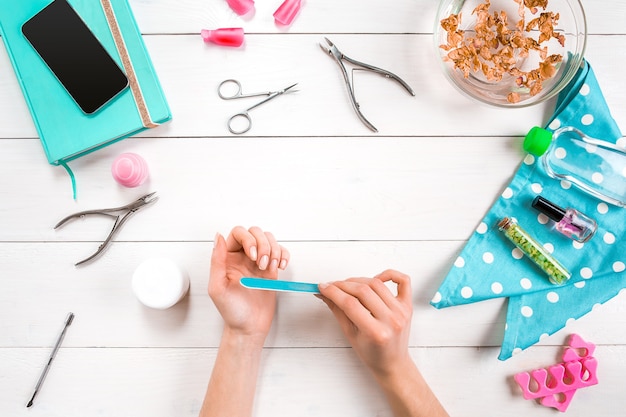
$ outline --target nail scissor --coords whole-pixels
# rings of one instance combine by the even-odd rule
[[[155,202],[159,198],[154,196],[157,192],[153,192],[143,196],[132,202],[124,206],[113,208],[105,209],[87,210],[72,214],[64,218],[55,225],[54,229],[61,227],[72,219],[81,218],[88,215],[103,215],[111,217],[115,219],[114,225],[108,236],[98,248],[96,252],[90,256],[76,263],[75,266],[88,262],[99,256],[103,252],[114,236],[131,215],[140,209]]]
[[[228,79],[221,82],[218,87],[218,94],[221,99],[227,100],[260,96],[266,96],[268,97],[243,111],[234,115],[228,120],[227,125],[230,132],[234,134],[242,134],[250,130],[252,123],[251,117],[249,115],[249,111],[287,92],[294,92],[298,90],[291,90],[297,83],[289,86],[281,90],[275,91],[270,91],[257,93],[243,94],[240,82],[234,79]],[[223,92],[224,86],[229,85],[230,84],[235,85],[237,89],[233,94],[226,94]],[[233,121],[237,119],[243,119],[244,127],[241,129],[236,129],[233,125]]]

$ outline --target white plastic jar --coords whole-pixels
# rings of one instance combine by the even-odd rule
[[[132,288],[133,292],[140,302],[148,307],[159,309],[166,309],[171,307],[177,303],[185,296],[189,289],[190,284],[188,276],[174,261],[166,258],[152,258],[146,260],[139,265],[135,271],[132,278]]]

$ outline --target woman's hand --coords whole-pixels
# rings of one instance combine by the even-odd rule
[[[276,305],[276,296],[274,292],[253,290],[244,288],[240,283],[240,279],[245,276],[272,279],[277,279],[279,269],[285,269],[289,260],[289,252],[279,244],[271,233],[262,231],[259,227],[252,227],[248,230],[237,225],[225,240],[220,234],[216,235],[211,264],[208,292],[225,322],[225,331],[239,335],[260,337],[263,341],[270,329]]]
[[[405,274],[392,270],[387,270],[373,278],[353,278],[319,286],[322,297],[335,316],[348,340],[364,364],[378,376],[383,376],[412,362],[408,350],[408,343],[412,313],[412,298],[410,278]],[[385,284],[388,280],[397,284],[397,295],[393,294]]]

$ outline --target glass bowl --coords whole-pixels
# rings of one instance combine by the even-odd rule
[[[558,94],[573,78],[583,62],[587,33],[585,13],[579,0],[548,0],[545,9],[538,7],[533,11],[523,4],[545,3],[547,0],[442,0],[438,9],[434,32],[435,47],[445,74],[451,83],[464,94],[479,101],[493,106],[513,108],[530,106],[547,100]]]

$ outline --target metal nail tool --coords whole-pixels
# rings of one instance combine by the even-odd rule
[[[38,381],[33,394],[30,400],[27,404],[27,408],[32,406],[37,395],[47,375],[53,361],[62,342],[68,327],[70,326],[74,318],[74,314],[70,312],[67,317],[65,321],[64,326],[56,341],[55,345]]]
[[[221,82],[218,87],[218,94],[221,99],[226,100],[236,99],[261,96],[266,96],[268,97],[243,111],[234,115],[228,120],[227,125],[230,132],[234,134],[242,134],[250,130],[252,122],[248,112],[253,109],[285,93],[297,92],[299,90],[291,90],[297,83],[289,86],[281,90],[246,94],[242,94],[242,87],[239,81],[232,79],[228,79]],[[230,84],[234,85],[238,88],[233,94],[229,95],[223,92],[225,86]],[[237,119],[243,119],[245,124],[243,128],[238,130],[233,126],[233,122]]]
[[[353,72],[356,70],[365,70],[380,74],[397,82],[403,86],[411,95],[415,96],[415,94],[411,87],[403,80],[398,76],[388,71],[350,58],[343,54],[328,38],[324,38],[329,47],[321,43],[320,42],[320,47],[333,58],[335,59],[341,69],[344,80],[349,93],[352,105],[360,120],[370,129],[375,132],[379,132],[364,116],[361,112],[359,103],[358,103],[354,94]],[[343,61],[345,61],[358,67],[352,69],[352,77],[349,77]]]
[[[157,192],[153,192],[143,196],[132,202],[124,206],[106,209],[100,209],[83,211],[69,215],[57,223],[54,227],[56,229],[73,219],[80,218],[89,215],[102,215],[112,217],[115,221],[111,231],[108,236],[98,248],[96,252],[90,256],[82,260],[75,264],[77,266],[92,260],[99,256],[103,252],[114,236],[128,219],[134,213],[146,206],[155,202],[159,198],[154,196]]]

